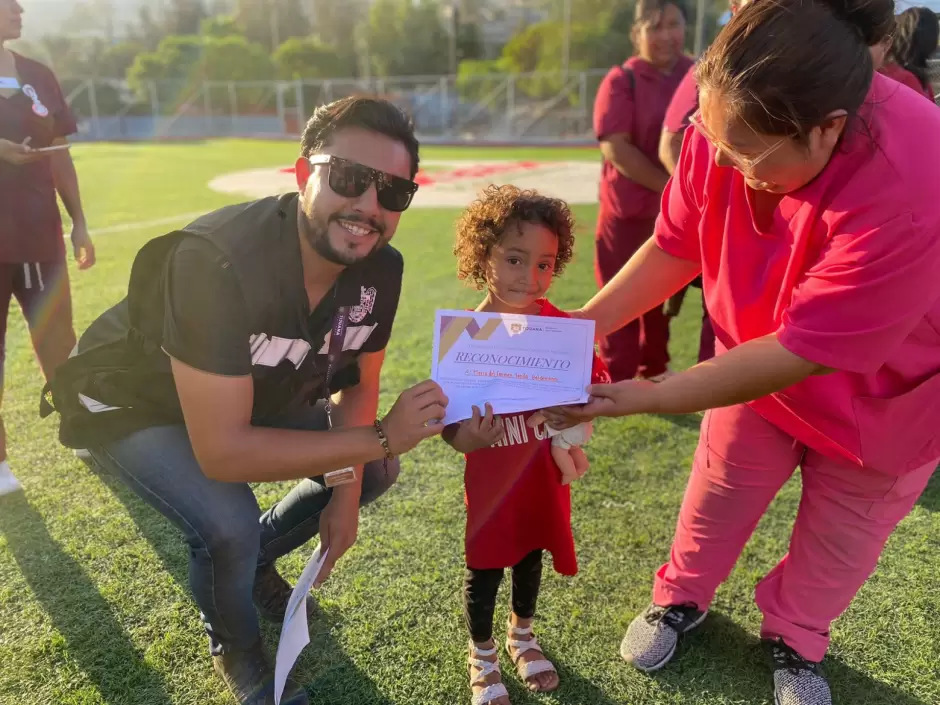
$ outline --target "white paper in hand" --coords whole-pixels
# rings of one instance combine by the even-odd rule
[[[275,704],[279,705],[288,676],[299,655],[310,641],[307,618],[306,599],[324,564],[330,549],[327,549],[321,556],[321,549],[318,545],[305,567],[292,593],[287,607],[277,650],[275,669]]]

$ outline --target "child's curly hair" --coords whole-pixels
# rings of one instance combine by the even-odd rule
[[[572,258],[575,225],[573,216],[567,204],[562,200],[544,196],[533,190],[524,190],[512,185],[490,185],[483,191],[482,195],[469,206],[458,220],[454,253],[458,259],[458,279],[471,281],[480,291],[486,287],[486,263],[494,245],[498,244],[510,225],[518,227],[524,222],[543,225],[556,234],[558,241],[558,251],[553,276],[559,276]]]

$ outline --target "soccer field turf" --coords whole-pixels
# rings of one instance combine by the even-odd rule
[[[187,548],[173,527],[116,481],[95,475],[55,441],[55,424],[37,419],[40,377],[16,306],[9,317],[4,408],[12,465],[26,492],[0,500],[0,704],[220,705],[231,702],[211,667],[197,609],[187,593]],[[800,490],[798,473],[773,503],[698,633],[682,642],[676,662],[652,677],[634,671],[619,659],[617,646],[628,623],[649,601],[652,574],[666,557],[697,437],[699,417],[644,417],[601,421],[587,450],[593,464],[588,475],[573,486],[573,520],[581,570],[576,578],[562,578],[547,570],[536,626],[543,645],[559,669],[562,685],[554,695],[527,694],[504,657],[504,675],[514,705],[553,703],[608,705],[771,703],[773,691],[757,638],[760,617],[752,598],[754,585],[785,553]],[[320,605],[310,618],[312,640],[294,672],[316,703],[372,704],[469,703],[465,632],[460,603],[463,566],[462,458],[437,439],[405,456],[398,486],[362,513],[359,538],[316,599]],[[834,629],[828,668],[837,704],[935,705],[940,699],[940,484],[938,477],[892,538],[875,574]],[[99,229],[205,211],[240,199],[208,190],[211,177],[242,169],[289,165],[297,152],[295,144],[228,140],[174,145],[79,145],[74,151],[91,228]],[[405,215],[394,242],[405,256],[405,284],[383,375],[381,407],[387,411],[398,391],[428,376],[434,308],[473,306],[480,296],[456,281],[451,247],[457,210],[413,210]],[[113,230],[96,238],[99,264],[90,272],[71,271],[77,330],[125,294],[131,259],[141,245],[172,225]],[[575,207],[580,226],[575,261],[549,294],[561,308],[581,304],[593,294],[592,235],[596,207]],[[597,159],[591,150],[462,150],[426,148],[424,158]],[[694,291],[672,331],[675,366],[690,365],[697,343],[699,303]],[[295,580],[314,545],[309,545],[279,563],[284,576]],[[288,483],[256,488],[263,509],[289,490]],[[264,638],[273,655],[279,630],[267,625]],[[496,624],[503,625],[509,608],[502,598]]]

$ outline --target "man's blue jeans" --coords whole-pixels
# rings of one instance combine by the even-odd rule
[[[200,469],[184,426],[150,427],[112,444],[88,448],[97,464],[126,483],[137,494],[182,531],[190,549],[189,579],[194,598],[201,611],[213,655],[250,648],[260,637],[260,626],[251,597],[257,566],[267,564],[304,544],[319,532],[319,517],[333,493],[319,480],[304,479],[283,499],[263,514],[248,483],[226,483],[207,478]],[[369,463],[365,466],[360,504],[368,504],[386,492],[397,479],[399,466],[397,461]],[[272,427],[300,430],[326,430],[326,417],[321,403],[275,423]]]

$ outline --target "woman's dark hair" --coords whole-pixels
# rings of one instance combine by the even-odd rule
[[[684,20],[688,20],[688,14],[683,0],[638,0],[635,4],[634,27],[638,27],[648,22],[659,13],[664,12],[667,6],[673,5],[678,9]]]
[[[411,175],[413,179],[419,167],[419,145],[411,118],[395,105],[385,100],[364,96],[350,96],[318,107],[308,122],[303,133],[301,146],[302,156],[309,157],[328,146],[334,134],[344,128],[355,127],[382,134],[404,144],[411,157]]]
[[[852,117],[864,102],[872,80],[873,65],[869,47],[886,39],[894,29],[894,0],[758,0],[747,5],[734,15],[698,64],[695,76],[703,92],[718,92],[738,117],[756,131],[770,135],[784,135],[802,140],[833,111],[844,110]]]
[[[935,13],[927,7],[908,8],[897,17],[897,26],[890,52],[891,58],[899,65],[914,74],[925,88],[929,87],[928,60],[937,49],[940,41],[940,23]]]

